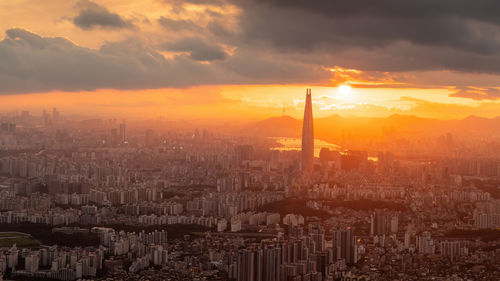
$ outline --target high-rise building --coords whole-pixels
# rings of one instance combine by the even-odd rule
[[[427,254],[434,254],[435,250],[435,246],[434,241],[431,236],[431,232],[426,231],[417,236],[417,244],[418,250],[420,253]]]
[[[371,235],[384,235],[388,234],[388,220],[387,215],[384,211],[378,210],[373,214],[371,216]]]
[[[121,123],[119,127],[120,131],[120,140],[122,143],[126,141],[126,127],[125,123]]]
[[[398,231],[398,218],[397,216],[393,216],[391,219],[390,225],[390,229],[392,233],[397,233]]]
[[[440,244],[440,251],[441,255],[449,258],[453,261],[457,259],[461,254],[467,251],[467,242],[465,241],[442,241]]]
[[[354,230],[350,227],[342,231],[340,230],[332,230],[332,241],[333,255],[334,259],[344,259],[347,264],[353,264],[358,261],[357,250],[356,238],[354,236]]]
[[[311,172],[313,168],[314,154],[314,138],[312,106],[311,97],[311,89],[306,89],[306,99],[304,113],[303,123],[302,140],[301,155],[302,159],[301,164],[302,171],[307,174]]]

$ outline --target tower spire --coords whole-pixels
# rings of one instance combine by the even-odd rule
[[[313,116],[312,111],[311,90],[309,87],[306,91],[306,97],[304,113],[302,133],[301,166],[302,171],[306,174],[310,174],[313,168],[314,154],[314,149]]]

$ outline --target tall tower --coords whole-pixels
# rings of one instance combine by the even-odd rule
[[[314,152],[314,144],[313,121],[312,107],[311,96],[311,89],[306,89],[306,98],[303,121],[302,140],[301,155],[302,159],[301,164],[302,171],[307,174],[311,172],[313,168]]]

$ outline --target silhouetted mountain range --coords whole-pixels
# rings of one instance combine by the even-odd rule
[[[393,136],[404,137],[408,137],[416,135],[425,135],[432,137],[443,135],[449,133],[458,135],[471,134],[476,135],[493,136],[500,135],[500,116],[495,118],[487,118],[472,116],[459,120],[444,120],[425,118],[409,115],[402,115],[396,114],[386,117],[342,117],[338,115],[333,115],[326,117],[314,119],[314,129],[316,138],[334,141],[340,140],[344,137],[363,138],[380,138]],[[273,117],[245,126],[241,132],[247,134],[274,137],[301,137],[302,120],[287,116]]]

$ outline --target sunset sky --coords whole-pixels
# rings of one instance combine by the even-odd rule
[[[4,112],[27,109],[37,114],[44,108],[58,107],[65,114],[147,118],[161,116],[174,119],[234,119],[255,120],[285,114],[301,118],[306,87],[312,90],[315,117],[336,114],[346,116],[386,116],[397,113],[444,119],[459,119],[471,115],[491,117],[500,115],[500,34],[499,1],[481,0],[484,4],[471,7],[472,1],[463,0],[421,1],[397,0],[375,1],[368,0],[314,1],[284,0],[108,0],[104,1],[70,0],[12,0],[0,2],[0,109]]]

